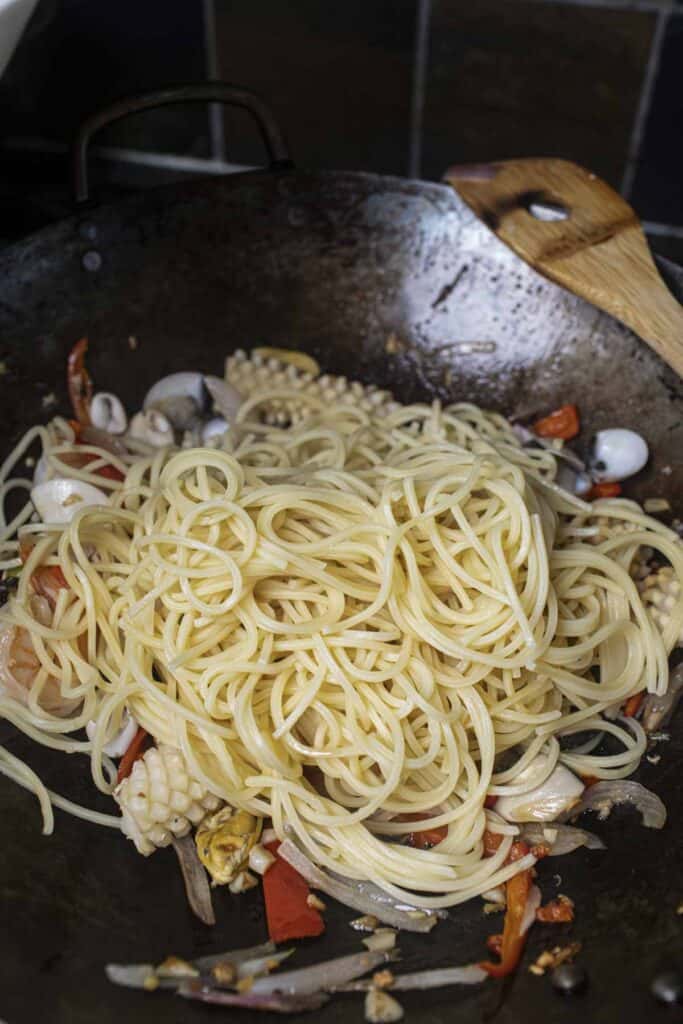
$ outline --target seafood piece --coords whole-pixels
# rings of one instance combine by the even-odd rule
[[[0,696],[8,696],[27,706],[29,693],[41,668],[41,663],[35,651],[30,633],[23,627],[4,621],[0,625]],[[63,698],[59,681],[50,675],[43,686],[38,699],[39,706],[50,714],[65,718],[74,711],[81,701]],[[34,613],[42,607],[37,602],[47,603],[44,598],[33,598]],[[47,609],[45,614],[40,616],[51,622],[51,615]]]
[[[106,392],[98,392],[92,397],[90,409],[90,416],[93,427],[98,428],[114,435],[119,435],[125,433],[128,423],[127,415],[120,400],[115,394]]]
[[[206,405],[206,395],[203,375],[197,372],[179,372],[167,376],[157,381],[148,392],[143,403],[143,411],[156,410],[162,413],[175,430],[182,431],[190,429],[199,421]]]
[[[122,811],[122,830],[134,843],[141,854],[148,856],[158,848],[168,846],[174,837],[183,837],[206,816],[206,812],[215,811],[220,805],[220,799],[206,790],[199,782],[191,779],[186,762],[180,750],[168,745],[161,744],[148,750],[134,763],[130,775],[117,786],[113,794]]]
[[[599,431],[595,436],[592,455],[590,462],[591,475],[596,482],[609,482],[623,480],[634,475],[642,469],[647,462],[649,455],[647,443],[639,434],[631,430],[622,428],[615,428]]]
[[[250,355],[239,349],[226,360],[226,380],[246,401],[261,393],[276,392],[282,389],[300,392],[301,400],[268,395],[258,406],[258,414],[266,423],[281,426],[300,422],[310,415],[311,406],[307,399],[327,403],[333,402],[352,406],[381,417],[397,410],[399,406],[391,392],[349,381],[344,377],[320,376],[303,370],[288,358],[286,362],[274,357],[263,358],[257,348]]]
[[[195,839],[200,859],[210,874],[214,884],[227,884],[233,882],[248,862],[250,853],[260,837],[262,826],[262,820],[247,812],[226,806],[215,814],[205,819],[197,831]]]
[[[147,443],[155,447],[166,447],[174,444],[174,433],[171,424],[163,412],[157,409],[150,409],[144,412],[136,414],[131,420],[129,430],[130,437]]]

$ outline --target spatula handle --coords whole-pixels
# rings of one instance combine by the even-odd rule
[[[572,162],[550,158],[517,160],[450,168],[444,177],[497,236],[536,270],[629,326],[679,374],[683,377],[683,307],[674,299],[658,273],[638,219],[631,207],[603,180]]]

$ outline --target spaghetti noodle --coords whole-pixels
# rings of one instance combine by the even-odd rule
[[[665,692],[669,654],[683,626],[683,603],[679,600],[661,633],[647,613],[630,571],[643,545],[659,553],[683,581],[683,553],[675,535],[629,500],[583,501],[555,484],[556,460],[550,451],[523,448],[505,418],[466,404],[401,406],[379,412],[280,389],[247,399],[222,448],[148,449],[141,442],[125,459],[94,447],[85,449],[97,460],[74,466],[74,431],[64,419],[33,430],[1,469],[6,494],[13,466],[33,440],[40,439],[50,470],[95,484],[109,493],[109,507],[84,508],[67,524],[27,523],[30,507],[4,526],[4,568],[21,565],[15,531],[29,547],[14,595],[0,613],[2,630],[27,630],[37,665],[24,700],[0,696],[0,713],[40,744],[89,754],[94,783],[103,793],[113,792],[115,772],[103,749],[128,709],[157,742],[180,748],[193,776],[210,792],[242,809],[271,819],[278,836],[293,835],[314,862],[353,879],[367,879],[420,907],[450,907],[499,884],[534,862],[533,856],[506,864],[516,829],[483,805],[487,796],[514,794],[544,782],[558,763],[602,779],[623,777],[635,770],[646,747],[641,724],[617,713],[624,700],[640,691]],[[30,588],[36,569],[60,567],[64,580],[47,621]],[[415,849],[389,841],[413,831],[420,816],[449,831],[436,849]],[[3,752],[0,770],[38,793],[47,818],[51,797],[29,768]],[[265,423],[259,410],[273,399],[304,410],[295,424],[279,427]],[[504,834],[496,853],[483,858],[484,829]],[[49,711],[42,697],[55,682],[65,707]],[[96,474],[104,460],[126,474],[122,482]],[[608,733],[622,749],[604,754],[594,748]],[[108,825],[119,820],[79,808],[76,813]],[[533,761],[537,768],[521,787],[515,780]],[[566,739],[580,733],[592,735],[579,747]],[[81,731],[94,720],[91,740]]]

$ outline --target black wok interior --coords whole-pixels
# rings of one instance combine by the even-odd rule
[[[155,190],[106,208],[91,209],[0,253],[0,340],[3,453],[30,424],[67,410],[64,371],[67,351],[83,335],[90,337],[89,367],[97,387],[118,393],[133,410],[153,380],[171,371],[193,368],[220,374],[226,353],[261,344],[305,349],[328,371],[391,388],[400,399],[470,400],[510,414],[540,412],[572,400],[581,407],[584,446],[597,428],[629,425],[647,436],[652,463],[628,488],[633,497],[666,496],[680,515],[683,489],[683,386],[674,373],[624,327],[541,278],[515,258],[445,187],[361,174],[258,173]],[[173,855],[165,850],[144,861],[123,838],[56,812],[56,835],[42,838],[35,798],[0,779],[0,901],[4,932],[0,962],[0,1015],[10,1024],[49,1020],[55,1024],[209,1020],[211,1012],[162,993],[151,995],[114,988],[104,978],[104,962],[159,961],[169,952],[184,956],[256,943],[266,938],[260,893],[235,897],[218,889],[214,898],[218,923],[212,934],[190,915]],[[670,821],[661,833],[641,828],[634,813],[619,811],[598,828],[609,848],[540,863],[539,880],[546,899],[565,891],[577,902],[574,925],[533,929],[525,964],[548,945],[579,939],[591,981],[584,995],[568,1001],[553,993],[548,977],[536,978],[525,968],[507,982],[402,995],[408,1021],[569,1022],[580,1012],[589,1021],[641,1021],[658,1008],[648,990],[651,978],[680,956],[679,882],[683,805],[679,780],[683,757],[680,716],[670,742],[659,744],[660,763],[644,763],[638,777],[664,798]],[[498,927],[473,900],[427,936],[401,936],[402,969],[466,963],[485,955],[485,937]],[[30,762],[54,789],[108,810],[107,801],[94,799],[86,761],[37,749],[0,722],[0,741]],[[324,939],[299,944],[292,966],[359,949],[358,935],[347,926],[354,913],[331,905]],[[325,1022],[361,1020],[359,996],[334,999],[319,1015]],[[668,283],[683,298],[683,274],[673,272]]]

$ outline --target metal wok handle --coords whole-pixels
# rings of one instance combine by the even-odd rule
[[[105,126],[135,113],[171,104],[191,102],[219,103],[243,108],[250,113],[258,125],[269,159],[271,169],[283,169],[293,166],[283,135],[269,108],[259,97],[244,89],[223,82],[208,82],[167,88],[122,99],[88,117],[81,125],[74,144],[73,157],[74,190],[77,203],[84,203],[89,197],[88,150],[92,137]]]

